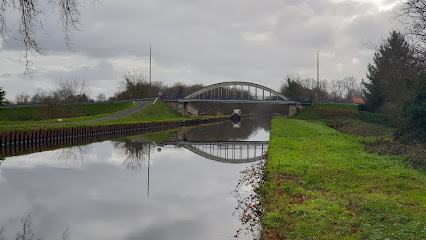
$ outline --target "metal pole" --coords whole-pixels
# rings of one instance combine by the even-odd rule
[[[149,148],[148,155],[148,175],[147,190],[147,196],[149,199],[149,194],[150,190],[149,192],[150,177],[150,144],[148,144]]]
[[[316,96],[316,100],[318,100],[319,86],[319,54],[320,50],[317,50],[316,54],[317,52],[317,87]]]
[[[150,46],[150,60],[149,58],[150,62],[149,77],[149,85],[150,83],[149,90],[149,97],[153,96],[152,95],[152,91],[151,93],[152,90],[151,81],[151,56],[152,58],[151,53],[151,43]]]

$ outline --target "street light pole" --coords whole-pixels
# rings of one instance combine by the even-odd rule
[[[316,89],[317,87],[316,92],[316,100],[318,100],[319,88],[319,54],[320,50],[318,50],[316,51],[317,55],[317,84]]]
[[[151,88],[152,90],[151,81],[151,43],[150,45],[150,56],[149,60],[150,60],[149,77],[149,97],[153,96],[152,95]]]

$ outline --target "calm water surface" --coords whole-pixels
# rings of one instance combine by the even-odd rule
[[[229,144],[230,141],[269,141],[270,119],[260,118],[243,119],[240,128],[229,122],[207,126],[202,126],[160,134],[150,134],[37,153],[21,156],[8,157],[0,164],[0,226],[4,226],[1,235],[13,240],[22,229],[22,220],[26,221],[34,235],[45,239],[61,239],[63,234],[68,239],[232,239],[238,229],[244,228],[237,213],[238,198],[233,192],[244,170],[250,167],[253,163],[233,163],[232,158],[248,158],[262,155],[260,148],[248,147],[243,143],[235,145]],[[156,138],[165,138],[164,144],[157,145],[151,142]],[[250,235],[241,234],[240,239],[252,239]],[[242,188],[248,195],[251,191],[250,187]],[[231,159],[228,163],[222,159]],[[190,142],[194,145],[181,144]]]

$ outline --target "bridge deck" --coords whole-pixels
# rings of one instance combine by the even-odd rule
[[[272,104],[280,104],[295,105],[298,103],[294,101],[287,101],[281,100],[277,101],[265,100],[244,100],[238,99],[230,100],[210,99],[178,99],[176,100],[165,100],[163,101],[170,102],[180,102],[184,103],[197,102],[202,102],[221,103],[248,103],[252,104],[253,103]]]
[[[163,144],[161,145],[246,145],[255,146],[268,145],[269,143],[269,141],[210,141],[196,142],[184,141],[180,141],[172,142],[166,141],[161,143]]]

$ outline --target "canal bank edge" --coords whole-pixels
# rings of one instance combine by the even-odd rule
[[[27,144],[32,144],[38,142],[42,142],[61,141],[61,140],[78,138],[87,136],[88,137],[98,135],[106,135],[115,133],[139,131],[145,129],[151,129],[167,127],[176,127],[199,124],[217,122],[229,120],[229,117],[215,117],[213,118],[206,118],[188,119],[176,121],[153,122],[143,123],[114,124],[95,126],[86,125],[88,126],[76,126],[64,125],[58,128],[37,129],[31,130],[20,130],[0,132],[0,146]]]
[[[361,136],[342,134],[320,122],[309,122],[302,120],[283,118],[276,118],[272,120],[271,134],[265,173],[265,181],[259,190],[264,214],[262,218],[262,239],[411,239],[421,239],[426,237],[425,223],[426,219],[426,180],[425,173],[419,170],[407,167],[404,156],[382,155],[365,152]]]

